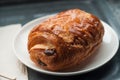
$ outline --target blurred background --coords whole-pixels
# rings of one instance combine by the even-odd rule
[[[36,18],[37,18],[50,14],[59,12],[65,10],[73,8],[79,8],[88,12],[92,13],[97,16],[101,19],[109,24],[120,34],[120,22],[119,24],[120,18],[120,0],[0,0],[0,26],[5,25],[19,23],[23,25],[27,22]]]
[[[120,0],[0,0],[0,26],[5,25],[19,23],[23,25],[27,22],[36,18],[50,14],[59,12],[65,10],[73,8],[79,8],[88,12],[92,13],[109,24],[119,33],[120,27],[120,22],[119,24],[120,18]]]
[[[106,22],[118,33],[118,35],[120,40],[120,0],[0,0],[0,26],[2,26],[12,24],[21,24],[23,25],[28,22],[34,19],[47,15],[60,12],[61,11],[74,8],[79,8],[86,11],[91,13],[97,16],[102,20]],[[99,79],[102,80],[120,80],[120,54],[117,54],[110,62],[100,69],[98,69],[91,73],[85,74],[82,76],[78,76],[75,78],[71,78],[71,80],[75,79],[76,80],[82,79],[85,80],[88,78],[91,80]],[[37,72],[28,68],[28,70],[29,80],[47,80],[46,77],[46,76],[39,75],[41,74]],[[53,78],[48,80],[53,80],[58,79],[56,80],[60,80],[63,78],[56,79],[58,78]],[[117,71],[115,73],[114,71],[117,67]],[[100,74],[96,76],[95,76],[96,74]],[[70,80],[69,77],[68,80]],[[48,76],[47,78],[49,78]],[[67,80],[67,78],[65,79]]]

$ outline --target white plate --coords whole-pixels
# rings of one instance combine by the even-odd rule
[[[63,72],[55,72],[44,70],[40,68],[33,63],[29,57],[29,54],[27,50],[27,46],[28,34],[33,27],[49,17],[51,16],[44,16],[46,17],[39,18],[32,21],[23,26],[23,28],[21,30],[16,36],[14,40],[13,48],[15,53],[15,54],[20,61],[30,68],[40,72],[53,75],[66,76],[78,74],[80,74],[91,71],[103,65],[109,61],[115,54],[117,51],[119,44],[119,42],[118,37],[116,33],[109,25],[102,21],[101,21],[104,26],[105,32],[104,36],[103,41],[100,47],[97,51],[96,55],[91,58],[91,60],[86,61],[86,64],[85,64],[81,67],[78,66],[78,67],[67,70]]]

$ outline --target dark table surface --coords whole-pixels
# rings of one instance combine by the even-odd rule
[[[106,22],[118,33],[119,39],[120,39],[120,4],[120,0],[61,0],[57,1],[53,0],[55,1],[32,3],[26,4],[10,5],[4,6],[0,6],[0,26],[2,26],[6,25],[19,23],[23,25],[28,22],[34,19],[47,15],[59,12],[63,10],[65,10],[73,8],[79,8],[91,13],[97,16],[101,19]],[[108,63],[97,69],[93,71],[83,74],[72,76],[67,77],[55,76],[44,74],[33,70],[29,68],[27,68],[28,70],[28,76],[29,80],[120,80],[120,48],[119,48],[116,54]]]

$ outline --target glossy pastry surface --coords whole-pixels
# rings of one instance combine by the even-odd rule
[[[53,71],[57,71],[72,67],[76,66],[82,62],[86,59],[90,57],[90,55],[95,55],[93,54],[98,48],[102,41],[104,33],[104,29],[103,26],[100,21],[97,17],[91,14],[86,12],[79,9],[73,9],[69,10],[61,12],[54,16],[49,18],[33,28],[29,34],[28,39],[28,52],[29,50],[31,60],[36,64],[42,68],[45,69]]]

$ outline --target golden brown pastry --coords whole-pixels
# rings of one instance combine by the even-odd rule
[[[61,70],[75,66],[79,64],[85,60],[92,55],[97,48],[98,48],[102,41],[104,33],[104,29],[103,26],[100,21],[97,17],[89,13],[83,11],[79,9],[73,9],[62,12],[61,12],[54,16],[44,21],[32,29],[28,37],[28,52],[29,50],[31,60],[36,64],[42,68],[45,69],[53,71],[57,71]]]

